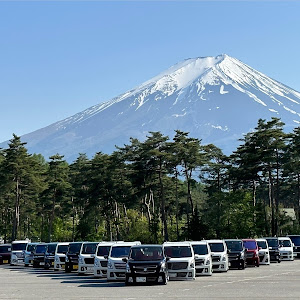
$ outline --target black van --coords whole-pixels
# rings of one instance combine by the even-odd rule
[[[167,284],[168,278],[167,259],[165,256],[162,245],[135,245],[137,246],[132,246],[128,258],[124,258],[123,261],[127,262],[126,269],[126,274],[125,285],[141,283]]]
[[[69,244],[68,251],[66,254],[65,263],[65,272],[68,273],[69,273],[74,270],[77,271],[78,269],[78,261],[79,255],[83,242],[72,242]]]

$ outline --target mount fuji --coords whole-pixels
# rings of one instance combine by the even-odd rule
[[[230,154],[239,144],[238,139],[255,127],[259,118],[269,120],[273,117],[279,117],[290,131],[300,125],[300,93],[252,68],[235,58],[225,55],[220,55],[215,57],[201,57],[185,60],[171,67],[157,76],[145,82],[139,86],[107,102],[96,105],[87,109],[68,118],[23,136],[22,141],[27,142],[27,147],[30,153],[41,153],[47,158],[55,153],[63,154],[67,160],[74,160],[80,152],[92,156],[97,152],[111,153],[115,149],[115,145],[120,146],[129,143],[129,138],[133,137],[144,140],[149,131],[159,131],[172,138],[176,129],[189,132],[191,137],[201,138],[203,144],[212,143],[221,148],[225,153]]]

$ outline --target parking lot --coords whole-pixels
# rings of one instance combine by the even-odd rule
[[[192,281],[171,281],[165,286],[126,286],[121,282],[108,282],[104,279],[96,279],[91,276],[79,276],[75,273],[67,274],[63,272],[55,272],[51,270],[36,269],[5,265],[0,265],[0,299],[119,299],[204,299],[300,299],[300,259],[293,262],[272,263],[270,266],[250,267],[243,270],[230,270],[226,273],[215,273],[211,276],[207,277],[198,277]]]

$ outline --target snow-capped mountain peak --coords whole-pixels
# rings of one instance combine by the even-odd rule
[[[300,93],[252,68],[235,58],[223,54],[215,57],[200,57],[187,59],[170,67],[165,71],[127,92],[109,101],[91,107],[82,112],[44,128],[24,136],[23,140],[28,142],[29,151],[41,153],[47,157],[58,152],[65,155],[69,159],[75,158],[80,152],[92,155],[99,151],[110,152],[114,150],[115,145],[122,145],[128,142],[130,137],[144,139],[149,131],[159,131],[171,137],[176,129],[190,132],[190,136],[202,139],[203,143],[213,143],[227,152],[231,152],[238,143],[238,139],[245,133],[255,127],[259,118],[270,119],[274,116],[280,118],[290,127],[300,126]]]

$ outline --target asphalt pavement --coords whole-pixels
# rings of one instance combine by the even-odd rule
[[[20,267],[18,266],[0,265],[0,299],[65,299],[126,299],[130,300],[137,299],[257,299],[300,299],[300,259],[290,262],[273,263],[269,266],[249,267],[244,270],[230,270],[226,273],[215,273],[211,276],[205,277],[197,277],[196,280],[188,281],[170,281],[166,286],[162,285],[147,286],[149,285],[127,286],[121,282],[108,282],[104,279],[96,279],[91,275],[79,276],[75,273],[54,272],[53,270],[46,270]]]

